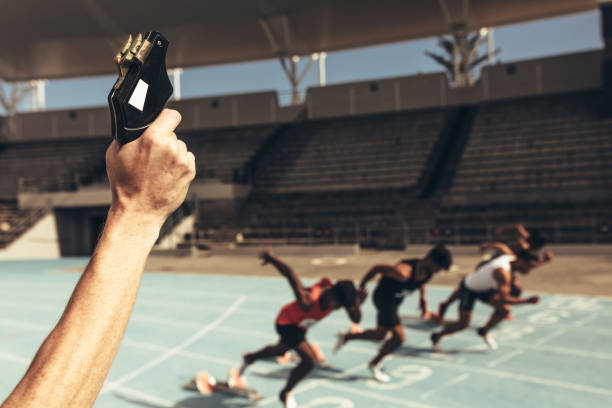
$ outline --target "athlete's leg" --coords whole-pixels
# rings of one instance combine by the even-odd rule
[[[383,340],[388,333],[389,329],[384,327],[379,326],[374,329],[370,329],[357,333],[350,333],[350,332],[343,334],[344,342],[347,342],[353,340],[364,340],[379,341]]]
[[[439,339],[444,336],[452,334],[463,330],[468,327],[471,320],[471,311],[461,311],[460,309],[458,320],[454,322],[449,323],[443,327],[443,329],[437,333],[435,333]]]
[[[405,335],[403,327],[400,323],[391,329],[392,336],[383,344],[378,353],[369,363],[370,366],[377,366],[381,362],[383,358],[390,354],[398,348],[405,340]]]
[[[305,339],[293,348],[298,354],[301,361],[291,372],[286,384],[279,396],[281,401],[285,402],[287,395],[296,385],[300,381],[314,368],[316,361],[316,355],[310,344]]]
[[[255,352],[251,353],[246,353],[245,358],[251,363],[256,361],[260,359],[269,358],[284,355],[288,351],[290,347],[280,342],[273,345],[269,345]]]
[[[444,315],[450,305],[456,301],[459,297],[459,288],[456,288],[447,299],[439,304],[438,317],[441,320],[443,320]]]
[[[257,351],[250,353],[245,353],[243,356],[243,362],[239,370],[239,375],[242,375],[248,366],[252,364],[256,361],[261,359],[275,357],[284,355],[290,348],[286,345],[281,342],[274,345],[269,345]]]
[[[501,300],[501,296],[497,294],[490,299],[488,303],[494,307],[494,311],[489,320],[484,326],[479,329],[479,334],[485,335],[493,328],[506,318],[510,314],[511,310],[511,306],[502,302]]]

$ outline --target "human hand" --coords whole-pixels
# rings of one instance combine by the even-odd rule
[[[359,304],[363,304],[365,301],[367,297],[368,293],[366,289],[366,288],[359,287],[357,290],[357,296],[358,302]]]
[[[526,302],[531,304],[535,304],[539,303],[540,298],[538,297],[540,296],[534,295],[536,296],[532,296],[526,299]]]
[[[270,262],[273,258],[274,256],[273,252],[269,249],[264,249],[258,256],[262,261],[261,265],[264,266]]]
[[[143,218],[161,226],[169,214],[181,205],[184,200],[191,182],[195,176],[195,157],[187,148],[183,141],[178,140],[174,131],[181,120],[181,115],[176,111],[165,108],[140,138],[121,146],[115,139],[106,151],[106,165],[112,194],[111,211],[125,212],[131,216]]]
[[[552,260],[554,255],[552,251],[550,250],[546,250],[542,255],[542,259],[544,262],[548,262]]]

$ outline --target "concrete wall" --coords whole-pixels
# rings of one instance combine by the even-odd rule
[[[168,106],[180,111],[183,118],[178,130],[195,130],[233,126],[238,126],[273,123],[277,122],[278,112],[278,100],[276,91],[267,91],[255,93],[217,96],[177,101],[172,101]]]
[[[179,110],[184,118],[178,130],[194,130],[220,127],[275,123],[278,119],[278,106],[277,93],[273,91],[255,93],[218,96],[177,101],[171,101],[168,106]],[[15,133],[3,135],[4,140],[13,142],[22,141],[37,141],[110,136],[110,119],[109,112],[107,107],[88,108],[21,113],[13,117]]]
[[[474,88],[454,89],[449,87],[444,73],[435,73],[373,80],[309,88],[306,97],[306,106],[309,118],[320,118],[346,116],[380,112],[429,108],[546,94],[601,88],[603,84],[601,71],[602,51],[598,50],[489,66],[483,68],[480,81]],[[177,101],[173,101],[168,105],[181,111],[184,120],[178,129],[193,130],[221,127],[274,123],[292,121],[301,107],[279,107],[275,90],[255,93],[217,96]],[[18,114],[14,119],[16,132],[3,138],[10,141],[35,140],[53,140],[67,138],[99,137],[109,135],[109,112],[105,107]]]
[[[488,66],[483,69],[481,78],[475,86],[467,88],[454,88],[450,87],[443,73],[428,74],[341,84],[324,87],[309,88],[307,94],[307,107],[310,118],[320,118],[346,116],[371,113],[428,108],[479,103],[487,101],[601,88],[603,84],[601,73],[602,52],[599,50]]]
[[[589,51],[578,53],[496,65],[483,68],[481,81],[483,86],[482,100],[496,100],[538,95],[602,88],[603,84],[601,71],[602,51]]]
[[[320,118],[344,116],[393,111],[437,107],[446,105],[447,82],[445,76],[441,73],[430,74],[384,79],[380,79],[360,82],[309,88],[307,92],[307,105],[309,118]]]

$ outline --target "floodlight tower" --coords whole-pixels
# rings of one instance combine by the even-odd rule
[[[299,72],[298,64],[301,57],[292,51],[292,35],[290,22],[287,15],[278,15],[259,18],[259,23],[269,43],[271,48],[278,57],[282,68],[291,86],[291,105],[298,105],[302,103],[302,98],[299,91],[299,87],[312,67],[315,61],[319,61],[319,80],[320,84],[325,85],[325,60],[327,56],[325,52],[315,52],[309,56],[305,67]]]

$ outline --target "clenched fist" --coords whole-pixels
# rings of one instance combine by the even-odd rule
[[[180,113],[165,108],[139,139],[121,146],[117,141],[113,141],[106,152],[106,165],[112,193],[111,211],[124,212],[161,226],[168,215],[178,208],[184,200],[190,184],[195,176],[195,157],[187,148],[184,142],[178,139],[174,131],[181,120]]]

